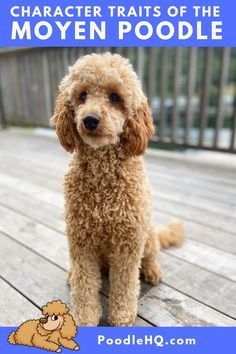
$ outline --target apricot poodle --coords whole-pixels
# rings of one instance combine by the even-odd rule
[[[77,344],[72,338],[76,336],[77,332],[75,323],[72,317],[69,313],[69,308],[59,300],[55,300],[42,307],[42,313],[44,317],[38,320],[30,320],[25,322],[15,331],[10,334],[8,340],[10,344],[14,344],[37,347],[39,348],[56,352],[61,352],[60,346],[74,350],[79,350],[79,346]]]
[[[144,154],[148,141],[155,132],[148,103],[139,81],[128,60],[116,54],[105,53],[88,55],[80,59],[72,66],[60,85],[54,114],[51,120],[55,126],[58,137],[63,147],[68,151],[73,153],[69,170],[66,174],[64,183],[66,231],[68,236],[71,265],[70,279],[72,303],[76,322],[81,326],[98,326],[102,311],[99,293],[101,286],[101,268],[104,266],[109,268],[110,289],[109,294],[109,321],[111,325],[118,326],[132,325],[136,317],[140,282],[139,278],[140,268],[146,281],[156,284],[160,280],[162,273],[156,258],[161,244],[166,247],[179,244],[183,238],[183,227],[181,222],[173,221],[168,227],[154,229],[151,225],[151,203],[150,190],[141,155]]]

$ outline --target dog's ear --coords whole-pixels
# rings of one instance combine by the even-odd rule
[[[61,337],[64,338],[68,339],[68,340],[76,336],[77,332],[77,329],[73,318],[70,314],[66,314],[65,316],[64,314],[64,322],[62,327],[60,330]]]
[[[62,146],[68,151],[72,153],[75,148],[75,140],[78,134],[74,120],[74,111],[72,107],[70,102],[64,98],[62,93],[60,93],[56,101],[55,110],[50,122],[55,126],[57,135]]]
[[[123,144],[125,149],[130,156],[138,156],[144,153],[147,146],[149,140],[154,133],[154,127],[151,112],[147,101],[145,101],[137,108],[127,120],[121,138]]]

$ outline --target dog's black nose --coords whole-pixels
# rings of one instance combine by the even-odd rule
[[[90,115],[85,116],[83,120],[84,125],[86,129],[90,131],[94,131],[97,127],[99,123],[100,120],[98,116],[94,114],[90,114]]]

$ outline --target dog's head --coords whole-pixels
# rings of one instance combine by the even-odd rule
[[[95,148],[112,144],[121,144],[128,154],[133,156],[143,154],[148,142],[154,131],[151,114],[148,106],[147,99],[143,93],[140,83],[128,60],[116,54],[104,53],[106,54],[94,54],[86,56],[78,60],[73,67],[70,67],[68,75],[64,78],[59,88],[60,92],[58,97],[54,114],[52,118],[52,123],[56,126],[56,130],[61,143],[65,149],[71,152],[78,146],[78,142],[81,141]]]
[[[77,332],[75,324],[73,318],[69,313],[69,308],[63,303],[59,300],[55,300],[46,304],[42,309],[42,313],[45,317],[40,318],[38,331],[43,335],[48,333],[48,331],[52,332],[55,331],[59,331],[61,336],[61,337],[65,338],[70,339],[75,336]],[[43,329],[44,330],[40,330],[40,328]]]

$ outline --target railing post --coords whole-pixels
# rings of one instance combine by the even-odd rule
[[[221,69],[219,87],[218,104],[217,111],[217,115],[215,125],[215,130],[214,143],[213,145],[215,149],[218,145],[219,141],[219,131],[222,127],[224,122],[224,99],[225,87],[227,83],[228,78],[229,66],[231,49],[228,47],[222,49]]]
[[[160,88],[160,118],[159,131],[160,143],[163,139],[165,127],[166,109],[165,104],[165,100],[167,88],[168,74],[168,67],[167,58],[168,60],[167,53],[167,49],[168,48],[165,47],[161,48],[161,69]]]
[[[1,87],[2,83],[0,80],[0,129],[2,129],[6,127],[6,122],[5,118],[4,109],[2,97],[2,89]]]
[[[0,99],[0,129],[4,129],[6,126],[6,122],[4,116],[3,107]]]
[[[137,74],[141,82],[143,83],[144,65],[144,48],[142,47],[138,47],[137,50],[137,66],[136,71],[137,69]]]
[[[232,120],[231,131],[231,135],[230,148],[231,152],[235,152],[236,150],[235,143],[236,145],[235,141],[236,135],[236,93],[235,91],[234,107]]]
[[[180,86],[181,66],[181,48],[177,47],[176,49],[175,47],[175,55],[174,74],[174,93],[173,98],[174,96],[174,102],[172,118],[171,134],[172,140],[175,143],[177,139],[176,132],[177,132],[179,117],[179,109],[178,102],[180,91]]]
[[[155,48],[149,47],[148,50],[148,59],[149,57],[148,64],[148,69],[147,67],[148,73],[147,92],[150,103],[151,103],[153,98],[155,94],[156,86],[156,63],[155,52]]]
[[[193,99],[195,91],[196,82],[197,62],[197,49],[196,47],[192,47],[190,48],[189,49],[189,63],[188,72],[187,103],[186,113],[185,130],[185,144],[189,144],[189,131],[192,125],[193,121],[194,114]]]
[[[202,93],[201,101],[200,122],[200,130],[198,146],[201,147],[203,146],[204,138],[204,134],[207,122],[208,114],[207,110],[208,106],[209,93],[211,80],[211,71],[212,55],[213,51],[212,48],[206,48],[205,51],[205,59],[204,74]]]

